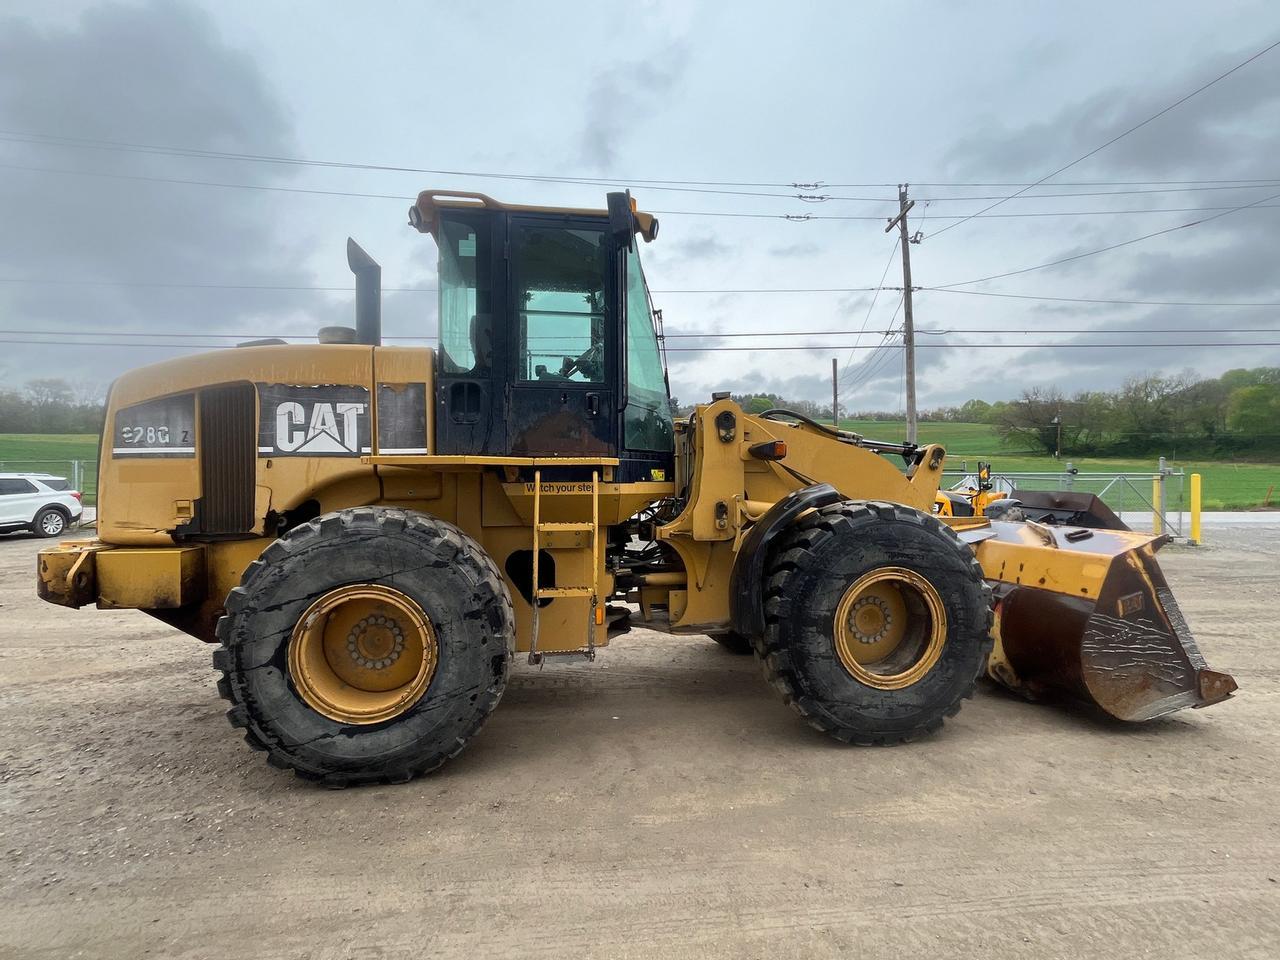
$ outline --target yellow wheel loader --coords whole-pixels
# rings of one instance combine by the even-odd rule
[[[623,194],[610,194],[604,211],[505,205],[481,194],[427,191],[409,209],[410,225],[434,238],[439,258],[439,348],[381,346],[379,267],[352,241],[347,256],[358,281],[356,327],[325,328],[312,346],[263,341],[156,364],[120,377],[110,390],[101,451],[97,537],[44,550],[38,558],[39,595],[58,605],[139,609],[210,644],[230,722],[274,765],[331,786],[409,780],[459,753],[498,703],[517,653],[536,665],[553,656],[588,658],[633,624],[678,634],[715,635],[752,647],[767,677],[808,724],[850,744],[897,744],[936,731],[985,674],[1030,697],[1077,695],[1120,719],[1139,720],[1227,698],[1235,681],[1206,667],[1152,557],[1161,539],[1137,533],[931,515],[945,458],[941,446],[878,443],[779,409],[749,416],[724,393],[673,420],[661,342],[635,239],[654,240],[659,224]]]

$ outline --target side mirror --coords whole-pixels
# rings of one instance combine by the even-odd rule
[[[607,202],[610,233],[617,244],[629,251],[633,249],[634,241],[634,221],[631,198],[629,190],[624,192],[612,192],[607,194]]]

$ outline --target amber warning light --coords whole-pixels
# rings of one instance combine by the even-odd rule
[[[779,461],[785,458],[787,454],[787,445],[785,441],[773,440],[752,445],[749,449],[750,455],[757,459],[771,461]]]

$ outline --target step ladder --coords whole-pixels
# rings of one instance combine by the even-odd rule
[[[603,609],[599,591],[599,471],[593,471],[591,482],[591,522],[543,522],[541,518],[541,471],[536,469],[534,477],[532,591],[532,626],[528,663],[541,666],[547,656],[582,656],[592,662],[595,658],[595,630],[598,621],[602,622]],[[544,535],[561,533],[588,534],[591,552],[589,584],[551,587],[541,587],[539,578],[540,552],[546,545]],[[540,651],[538,647],[541,599],[589,597],[586,628],[587,634],[586,646],[577,649],[558,651]]]

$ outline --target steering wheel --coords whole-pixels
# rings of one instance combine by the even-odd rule
[[[580,371],[589,379],[594,381],[601,379],[599,375],[603,349],[603,342],[595,342],[587,350],[575,359],[565,357],[559,374],[564,377],[569,377],[576,371]]]

